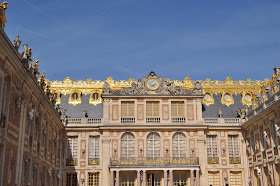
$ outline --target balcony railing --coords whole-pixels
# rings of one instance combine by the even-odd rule
[[[173,117],[175,118],[171,118],[171,122],[174,123],[185,123],[185,117]]]
[[[146,118],[146,123],[160,123],[160,118],[156,118],[152,117],[154,118]]]
[[[67,125],[73,125],[88,124],[100,124],[102,123],[102,119],[100,118],[67,118]]]
[[[199,161],[198,157],[176,158],[175,157],[169,158],[164,158],[158,157],[160,158],[111,158],[111,161],[110,166],[115,167],[119,167],[117,166],[124,167],[130,167],[139,166],[150,167],[169,166],[182,166],[199,165]]]
[[[204,118],[204,123],[208,125],[233,125],[237,126],[235,125],[240,125],[240,118]]]
[[[219,157],[208,157],[207,160],[208,164],[219,164]]]
[[[100,118],[88,118],[87,121],[88,124],[101,124],[102,119]]]
[[[241,158],[239,157],[230,157],[229,160],[230,164],[241,164]]]
[[[99,158],[89,158],[88,161],[88,165],[99,165],[100,163],[100,162]]]
[[[135,118],[133,117],[129,118],[121,118],[121,123],[135,123]]]
[[[67,158],[66,161],[66,166],[77,166],[78,164],[78,159],[76,158]]]

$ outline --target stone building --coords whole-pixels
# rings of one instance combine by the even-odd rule
[[[279,96],[280,68],[275,68],[271,79],[259,80],[254,81],[250,79],[234,81],[228,76],[225,81],[215,80],[191,80],[188,76],[183,80],[171,80],[163,77],[153,71],[137,80],[132,79],[117,81],[110,77],[103,81],[99,80],[73,81],[68,77],[61,81],[44,79],[45,74],[38,71],[39,60],[33,62],[31,49],[27,45],[23,45],[23,51],[18,53],[21,42],[18,35],[13,45],[3,30],[7,18],[3,17],[7,3],[1,3],[0,8],[0,117],[0,186],[13,185],[58,185],[74,186],[78,185],[101,186],[207,186],[222,186],[226,185],[235,186],[247,185],[254,186],[280,186],[280,148],[279,144],[280,128],[280,109]]]
[[[62,157],[62,143],[64,127],[54,106],[54,102],[50,102],[50,93],[44,92],[44,86],[43,79],[44,73],[41,74],[41,78],[38,79],[38,61],[36,61],[32,67],[31,49],[26,49],[29,51],[18,52],[18,48],[21,42],[18,37],[15,41],[15,46],[13,45],[4,32],[2,28],[0,28],[0,123],[0,186],[17,185],[60,185]],[[2,14],[0,5],[0,15]]]

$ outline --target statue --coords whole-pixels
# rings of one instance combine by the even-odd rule
[[[278,85],[276,81],[274,81],[272,86],[274,94],[277,93],[278,89]]]
[[[31,58],[32,54],[31,50],[33,49],[27,47],[29,46],[26,44],[24,44],[23,47],[24,49],[20,54],[22,58],[22,62],[23,62],[25,67],[29,70],[31,70],[32,66],[32,63],[33,59]]]
[[[8,4],[6,0],[5,2],[1,3],[0,4],[0,25],[3,30],[5,26],[5,24],[7,21],[6,22],[5,12],[7,8],[6,4],[7,5]]]
[[[85,106],[83,110],[83,115],[84,117],[88,117],[87,110]]]
[[[107,94],[111,93],[110,88],[110,86],[108,82],[106,81],[105,80],[103,87],[103,94]]]
[[[202,86],[200,82],[198,81],[197,80],[194,84],[194,93],[197,94],[202,94],[202,89],[201,91],[202,87]]]
[[[239,110],[237,110],[237,112],[241,119],[241,121],[245,121],[245,118],[248,113],[248,107],[244,107],[246,108],[239,108]]]
[[[38,69],[39,63],[39,59],[38,61],[37,59],[33,65],[32,75],[37,79],[39,74]]]
[[[58,115],[59,115],[61,120],[64,126],[65,125],[66,125],[67,122],[66,109],[61,108],[58,106],[57,110],[58,108]]]
[[[278,137],[280,136],[280,128],[275,122],[274,126],[275,124],[275,130]]]
[[[258,167],[256,167],[258,177],[261,176],[261,169]]]
[[[21,41],[19,39],[19,35],[17,35],[15,40],[14,41],[14,45],[16,50],[18,51],[19,47],[20,47]]]
[[[218,114],[219,112],[219,117],[222,118],[223,113],[221,108],[219,108]]]
[[[44,91],[45,88],[45,80],[44,82],[45,75],[44,71],[43,71],[40,76],[39,83],[39,84]]]

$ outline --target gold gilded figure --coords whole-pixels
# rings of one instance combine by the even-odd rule
[[[5,12],[7,8],[6,4],[7,6],[7,1],[6,1],[0,4],[0,25],[2,29],[4,29],[6,21]]]

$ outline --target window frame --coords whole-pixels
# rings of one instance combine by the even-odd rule
[[[159,118],[160,116],[160,101],[147,101],[146,104],[146,117],[149,118]],[[154,104],[157,103],[158,105],[158,114],[156,117],[155,113]],[[148,104],[152,103],[150,104],[152,104],[151,111],[152,112],[151,116],[149,116],[148,109]]]
[[[216,135],[208,135],[206,136],[206,140],[207,156],[209,158],[217,158],[219,157],[218,150],[218,136]],[[209,156],[208,149],[209,148],[208,145],[209,144],[208,139],[211,139],[210,145],[211,147],[210,146],[211,151],[210,149],[211,153],[211,156]],[[213,146],[216,145],[216,153],[214,156],[214,150]],[[213,144],[213,138],[215,138],[215,143],[217,144]]]
[[[233,158],[240,157],[240,148],[239,139],[239,135],[235,134],[237,135],[228,135],[228,144],[229,158]],[[230,154],[230,143],[232,143],[232,154]],[[234,140],[236,140],[233,138],[236,138],[237,145],[237,149],[235,148],[235,144]],[[235,155],[237,150],[238,154],[239,155]]]
[[[186,135],[181,132],[176,132],[172,137],[172,156],[178,158],[186,157],[187,154],[186,149],[187,142],[186,144],[186,142],[187,138],[186,140]],[[175,148],[176,141],[178,146],[177,149],[178,147],[177,154],[178,152],[178,156],[175,152],[177,150],[173,149]],[[179,139],[179,137],[183,137],[183,140]],[[177,134],[178,136],[178,137],[176,140],[175,138]],[[179,143],[182,141],[183,141],[183,144]],[[183,153],[180,152],[183,151]]]
[[[100,137],[99,135],[95,136],[91,135],[89,136],[88,147],[88,159],[99,159],[100,157]],[[93,144],[94,144],[92,147],[91,140],[93,140]],[[89,151],[93,150],[93,152],[92,153]],[[97,148],[98,146],[98,150]]]
[[[135,102],[133,101],[121,101],[121,117],[124,118],[128,118],[135,117]],[[130,116],[130,110],[129,103],[133,103],[133,114],[134,115]],[[124,104],[126,104],[126,108],[125,110],[126,114],[123,113],[124,109]]]
[[[186,117],[185,116],[185,102],[183,101],[171,101],[171,117],[176,118]],[[183,115],[179,115],[180,111],[179,112],[180,107],[179,109],[179,104],[182,104],[182,111]],[[176,108],[176,115],[174,115],[173,111],[173,107],[175,103],[176,105],[175,104]]]
[[[121,158],[130,158],[135,157],[135,137],[132,133],[128,132],[124,133],[121,137]],[[126,146],[124,148],[124,142],[126,142]],[[130,147],[130,142],[133,142],[131,146]],[[132,146],[133,150],[130,149]],[[125,152],[122,150],[125,149]],[[131,155],[130,152],[133,152]],[[131,137],[133,138],[128,138]]]
[[[98,172],[88,172],[88,186],[99,186],[100,184],[100,173]],[[98,182],[97,180],[98,183],[96,185],[96,174],[98,178]],[[92,178],[92,185],[90,185],[90,179]],[[92,177],[91,176],[92,174]]]
[[[161,136],[156,132],[152,132],[148,134],[146,140],[146,144],[147,144],[146,148],[147,152],[146,157],[149,158],[159,158],[161,155]],[[152,148],[152,154],[149,154],[150,151],[149,148]],[[156,147],[157,143],[157,139],[159,143],[158,142],[159,147]],[[148,136],[153,136],[152,139],[147,139],[150,137]],[[158,138],[155,138],[155,136],[158,136]],[[151,143],[148,142],[151,141]],[[156,153],[157,152],[159,153]]]

